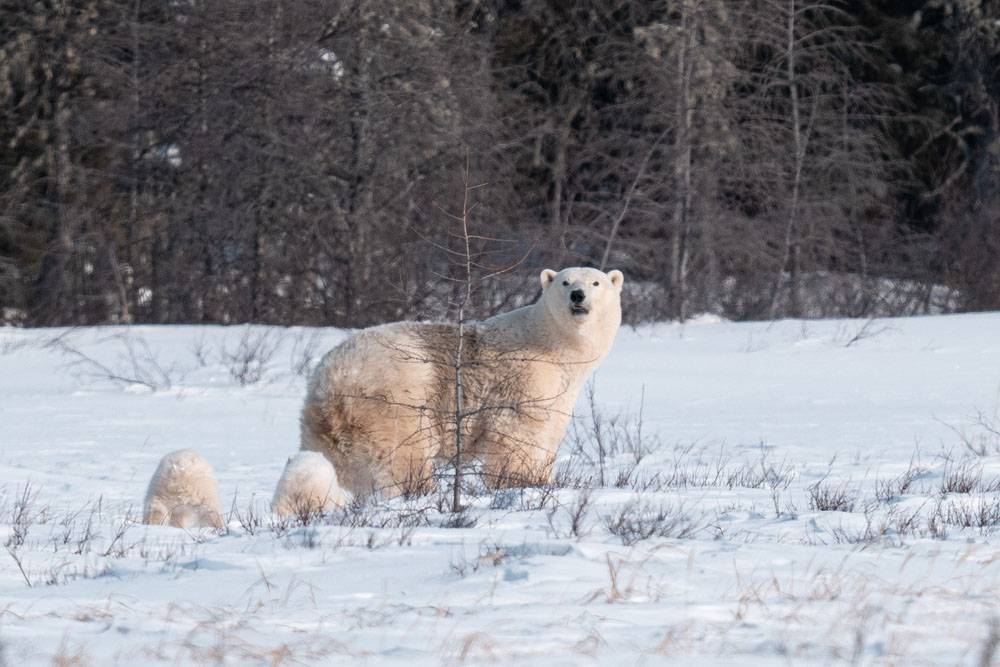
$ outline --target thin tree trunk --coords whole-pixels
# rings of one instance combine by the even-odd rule
[[[131,75],[132,99],[132,161],[139,161],[141,154],[140,119],[139,60],[140,47],[139,30],[139,21],[141,0],[135,0],[133,5],[132,28],[132,52]],[[109,245],[109,258],[119,292],[122,320],[128,323],[132,321],[126,290],[118,258],[113,245]],[[134,237],[138,232],[138,181],[134,174],[130,177],[129,196],[129,228],[126,232],[129,236],[129,241],[134,241]]]
[[[69,119],[70,111],[65,108],[67,93],[56,93],[54,120],[55,139],[54,147],[49,149],[47,162],[54,167],[55,173],[51,183],[48,198],[54,210],[53,221],[37,285],[41,297],[36,300],[36,311],[33,318],[34,322],[41,325],[66,324],[66,319],[79,324],[74,295],[74,280],[67,265],[74,251],[72,223],[67,204],[69,194],[71,174]]]
[[[259,210],[253,217],[254,223],[252,253],[250,272],[250,299],[249,318],[251,322],[258,322],[262,321],[263,310],[262,306],[261,289],[262,278],[264,271],[261,238],[261,214]]]
[[[680,92],[677,104],[677,116],[679,125],[675,144],[677,156],[675,175],[680,190],[674,213],[675,232],[672,250],[672,290],[674,297],[674,314],[679,321],[684,322],[686,318],[687,267],[689,258],[690,214],[692,198],[692,128],[691,81],[693,73],[692,53],[694,36],[691,24],[691,6],[689,0],[684,1],[681,18],[682,45],[678,52],[678,88]]]
[[[461,226],[461,239],[464,245],[461,257],[463,264],[463,278],[460,284],[462,288],[458,305],[458,324],[454,372],[455,380],[455,404],[454,423],[456,431],[455,440],[456,450],[455,455],[452,506],[452,511],[456,513],[462,509],[461,496],[462,468],[461,468],[464,445],[465,398],[462,371],[466,362],[465,357],[464,338],[466,322],[466,309],[471,301],[472,291],[472,257],[468,221],[470,209],[469,198],[471,191],[475,186],[471,186],[470,157],[467,149],[465,170],[463,176],[464,187],[462,215],[457,219]]]
[[[564,197],[565,182],[567,174],[567,160],[572,123],[579,111],[581,105],[576,101],[561,124],[556,129],[555,152],[552,172],[553,184],[553,191],[551,203],[550,224],[554,238],[562,240],[565,230],[566,222],[562,214],[562,204]]]
[[[356,321],[357,313],[361,311],[361,297],[368,284],[371,260],[368,250],[368,230],[375,222],[371,217],[373,210],[370,186],[365,180],[373,174],[373,158],[370,143],[372,103],[371,96],[372,79],[369,60],[359,41],[355,55],[356,65],[355,77],[359,91],[352,96],[357,106],[351,122],[351,133],[352,147],[350,171],[352,177],[347,196],[344,225],[347,254],[347,264],[339,278],[343,287],[344,326],[368,325],[367,321]]]
[[[790,96],[792,123],[793,151],[793,179],[782,249],[782,255],[777,270],[769,313],[769,318],[774,319],[777,314],[786,267],[789,269],[790,314],[795,315],[801,314],[798,291],[799,244],[796,238],[800,190],[804,158],[804,145],[800,123],[801,118],[800,103],[797,85],[795,63],[795,0],[788,0],[789,8],[787,30],[787,73]]]

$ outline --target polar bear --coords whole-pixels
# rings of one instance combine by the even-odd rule
[[[329,460],[320,453],[311,451],[302,451],[289,459],[277,485],[272,502],[272,508],[275,513],[284,516],[296,514],[312,514],[326,511],[345,504],[343,495],[337,482],[337,475]]]
[[[217,482],[213,468],[207,460],[191,449],[183,449],[169,453],[162,458],[150,482],[145,500],[143,523],[153,525],[168,525],[185,528],[204,527],[222,528],[223,524]]]
[[[379,491],[389,497],[408,491],[426,492],[432,489],[434,460],[454,460],[460,432],[463,462],[473,457],[482,461],[485,481],[491,488],[551,482],[553,460],[582,386],[610,350],[621,321],[620,297],[624,275],[619,271],[604,272],[590,268],[568,268],[558,272],[548,269],[541,272],[542,295],[536,303],[477,323],[459,324],[398,322],[362,330],[326,354],[311,377],[301,417],[301,450],[322,452],[332,463],[342,486],[357,496]]]

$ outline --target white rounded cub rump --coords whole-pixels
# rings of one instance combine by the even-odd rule
[[[344,497],[339,487],[336,473],[330,461],[320,452],[302,451],[289,459],[278,483],[272,502],[272,510],[279,515],[310,514],[331,510],[344,504]]]
[[[215,473],[210,463],[203,457],[191,449],[184,449],[169,453],[162,458],[150,482],[145,500],[143,523],[151,525],[167,525],[184,528],[208,527],[219,528],[223,526],[221,506]]]

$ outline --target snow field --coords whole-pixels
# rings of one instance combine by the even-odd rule
[[[558,460],[557,481],[552,487],[491,492],[467,475],[466,512],[448,513],[447,471],[434,495],[355,505],[323,515],[277,517],[268,502],[286,461],[297,450],[299,410],[309,365],[346,335],[343,331],[264,327],[131,327],[0,331],[0,655],[0,664],[411,664],[986,665],[996,662],[1000,630],[1000,418],[1000,313],[904,319],[730,323],[711,319],[624,329],[580,404]],[[140,525],[141,502],[161,455],[187,446],[203,454],[215,467],[228,526],[222,533]]]

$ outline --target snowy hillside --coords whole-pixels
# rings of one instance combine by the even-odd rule
[[[258,327],[154,327],[30,330],[0,329],[0,560],[0,665],[287,664],[415,665],[512,663],[528,665],[624,664],[727,665],[988,665],[1000,658],[1000,313],[875,321],[853,320],[733,324],[710,320],[621,331],[560,451],[558,481],[554,487],[492,493],[472,484],[467,512],[450,515],[446,493],[350,508],[303,522],[271,515],[268,503],[286,459],[297,450],[299,413],[308,365],[346,335],[341,331]],[[163,454],[188,446],[215,465],[229,527],[222,533],[140,525],[141,504],[149,478]]]

